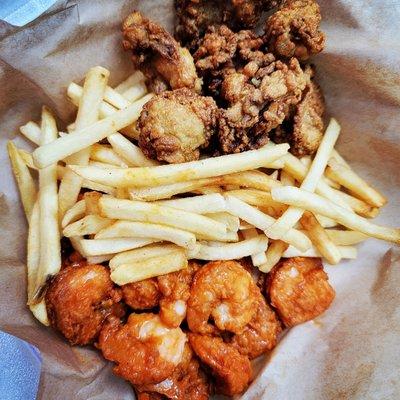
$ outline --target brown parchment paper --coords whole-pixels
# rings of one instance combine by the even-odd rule
[[[61,128],[74,111],[65,98],[66,87],[71,80],[79,81],[90,66],[102,65],[111,70],[111,84],[117,83],[131,71],[129,55],[122,52],[120,41],[120,21],[136,7],[171,29],[173,21],[172,1],[78,0],[59,2],[44,16],[24,28],[15,28],[0,22],[0,166],[0,328],[32,343],[40,349],[44,359],[39,398],[48,400],[63,399],[134,399],[131,386],[112,374],[111,368],[93,349],[71,347],[58,335],[35,321],[26,307],[25,257],[26,225],[7,157],[5,145],[7,140],[15,139],[19,146],[30,148],[30,144],[18,135],[18,127],[30,119],[39,119],[41,104],[47,104],[59,114]],[[286,400],[372,399],[381,400],[400,398],[400,294],[400,250],[389,244],[371,239],[359,246],[359,259],[326,268],[337,293],[335,301],[327,313],[313,321],[290,330],[269,357],[257,360],[261,371],[242,398]],[[378,222],[400,226],[400,192],[400,2],[391,0],[372,2],[364,0],[340,1],[321,0],[324,30],[327,34],[326,50],[312,61],[318,66],[318,76],[327,100],[327,115],[336,116],[343,128],[338,149],[363,176],[386,194],[390,201],[378,218]]]

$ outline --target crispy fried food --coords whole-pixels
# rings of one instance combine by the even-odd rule
[[[280,9],[269,17],[266,23],[264,40],[268,45],[270,50],[278,57],[282,57],[286,58],[295,57],[302,61],[307,60],[310,56],[318,53],[323,50],[325,42],[325,36],[319,29],[321,18],[320,10],[318,5],[315,0],[286,0],[282,5]]]
[[[55,277],[50,284],[45,297],[48,315],[51,325],[58,330],[73,344],[84,345],[93,342],[97,337],[107,316],[112,315],[123,316],[123,307],[117,303],[121,300],[120,291],[114,286],[107,268],[101,265],[89,265],[81,263],[65,267]]]
[[[148,314],[131,314],[124,326],[117,318],[111,317],[100,333],[98,346],[101,350],[105,358],[118,364],[114,367],[114,372],[135,385],[141,385],[161,382],[172,374],[178,364],[182,361],[185,345],[187,338],[180,328],[170,329],[164,325],[156,314],[146,313]]]
[[[322,93],[312,80],[313,71],[310,66],[302,67],[296,58],[276,61],[272,53],[265,52],[262,39],[250,31],[232,32],[226,25],[218,28],[212,27],[205,36],[194,56],[197,68],[205,83],[205,87],[216,97],[218,104],[222,107],[218,121],[218,133],[219,151],[223,153],[239,152],[260,147],[266,143],[270,135],[290,142],[294,148],[290,151],[300,154],[309,154],[315,151],[322,137],[323,125],[321,117],[324,110]]]
[[[216,261],[208,263],[204,266],[196,273],[191,287],[187,313],[187,319],[189,327],[191,331],[205,334],[215,333],[219,330],[226,331],[240,334],[253,317],[256,311],[257,297],[258,289],[250,274],[242,268],[240,264],[234,261]],[[214,320],[215,326],[209,323],[210,317]]]
[[[277,343],[277,337],[281,330],[280,324],[273,310],[269,307],[261,293],[258,294],[257,311],[242,333],[234,335],[230,343],[234,347],[242,354],[248,356],[251,360],[274,348]]]
[[[160,317],[163,323],[172,328],[179,327],[186,316],[187,302],[190,295],[190,289],[195,272],[200,268],[199,264],[193,261],[189,261],[187,268],[176,272],[137,282],[128,284],[122,286],[122,291],[123,299],[129,306],[135,310],[142,310],[149,309],[160,306]]]
[[[314,318],[321,314],[329,307],[335,296],[335,292],[328,282],[328,275],[323,271],[322,263],[320,258],[309,258],[298,257],[294,258],[289,258],[280,262],[270,273],[267,280],[266,289],[272,305],[276,310],[284,324],[289,327],[305,322]]]
[[[135,310],[145,310],[154,308],[158,306],[161,296],[158,285],[158,282],[156,278],[150,278],[142,281],[130,283],[125,285],[121,286],[123,299],[128,306]]]
[[[222,338],[190,333],[188,335],[190,344],[196,354],[204,364],[208,366],[216,380],[216,392],[230,396],[243,392],[247,387],[251,379],[252,374],[252,370],[250,362],[247,356],[240,354],[239,351],[232,346],[223,342]]]
[[[262,12],[270,9],[276,6],[279,1],[273,0],[233,0],[225,1],[213,0],[209,1],[201,0],[175,0],[175,5],[178,22],[175,28],[175,34],[179,41],[193,51],[197,48],[199,40],[201,39],[209,26],[214,25],[227,24],[232,30],[237,30],[254,27],[259,20]]]
[[[189,345],[186,345],[182,361],[175,369],[172,375],[160,383],[154,384],[143,385],[136,388],[138,392],[143,391],[151,395],[156,394],[169,399],[182,400],[205,400],[209,399],[210,387],[204,373],[200,368],[200,366]]]
[[[136,398],[137,396],[137,400],[164,400],[165,398],[166,397],[157,393],[151,393],[144,392],[142,393],[138,392]]]
[[[215,132],[218,110],[215,101],[210,97],[203,97],[186,88],[166,92],[154,97],[144,106],[138,122],[138,127],[140,131],[139,142],[140,147],[147,157],[171,163],[179,163],[197,160],[200,154],[200,149],[208,146],[211,135]]]
[[[197,76],[192,56],[186,48],[182,48],[176,40],[163,28],[154,22],[146,18],[139,12],[135,11],[126,18],[122,26],[124,39],[123,44],[125,50],[131,50],[134,67],[141,70],[150,82],[150,86],[155,93],[159,93],[170,88],[175,89],[185,87],[199,92],[201,88],[201,82]]]

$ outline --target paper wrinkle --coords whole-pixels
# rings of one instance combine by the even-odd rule
[[[5,195],[0,198],[0,329],[29,341],[41,350],[44,360],[43,371],[38,399],[50,400],[64,398],[81,400],[134,399],[132,387],[111,373],[112,366],[104,361],[98,352],[90,348],[70,347],[60,335],[36,322],[26,306],[25,254],[27,227],[7,157],[5,142],[14,138],[18,146],[30,149],[30,144],[18,134],[18,127],[30,119],[38,120],[42,104],[47,104],[58,113],[60,129],[70,120],[74,109],[66,100],[65,91],[70,81],[80,82],[86,71],[94,65],[102,65],[111,70],[111,85],[116,84],[132,71],[129,54],[122,51],[120,28],[121,20],[136,7],[171,29],[174,16],[172,1],[77,0],[57,2],[50,14],[45,15],[25,28],[12,30],[9,26],[0,23],[0,83],[3,94],[0,99],[0,159],[2,163],[0,190]],[[257,360],[257,364],[264,367],[242,399],[306,400],[355,399],[396,399],[400,393],[398,374],[400,367],[400,310],[399,306],[400,250],[389,244],[371,239],[359,246],[358,260],[345,261],[336,267],[325,267],[338,295],[327,313],[286,333],[277,347],[268,357]],[[388,0],[379,2],[321,0],[323,28],[327,35],[327,49],[312,60],[317,66],[317,75],[327,100],[327,116],[335,116],[343,127],[338,148],[355,169],[389,198],[389,202],[376,221],[400,227],[399,209],[400,165],[400,34],[398,28],[400,17],[400,3]]]

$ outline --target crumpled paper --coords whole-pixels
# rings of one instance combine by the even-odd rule
[[[132,70],[129,58],[121,49],[120,23],[129,12],[136,8],[171,29],[174,17],[172,1],[78,0],[59,2],[45,15],[22,29],[16,29],[4,23],[0,23],[0,83],[2,90],[0,101],[0,156],[2,168],[0,184],[0,328],[32,343],[41,350],[44,362],[38,399],[134,399],[133,390],[127,383],[112,374],[110,365],[92,348],[70,347],[61,336],[35,321],[26,306],[25,252],[27,227],[6,154],[5,141],[15,139],[19,147],[30,148],[30,144],[18,135],[18,127],[30,119],[39,120],[41,104],[46,104],[55,110],[60,118],[58,126],[62,129],[74,111],[65,98],[66,87],[71,80],[79,81],[90,67],[100,64],[111,70],[111,85],[118,83]],[[400,395],[400,312],[398,287],[400,283],[400,250],[393,245],[371,239],[358,246],[359,254],[358,260],[346,261],[337,266],[326,268],[337,295],[332,307],[323,316],[290,330],[270,355],[257,361],[261,370],[242,399],[304,400],[359,399],[397,399]],[[382,223],[400,227],[399,209],[400,165],[400,34],[398,28],[400,17],[400,4],[389,0],[377,2],[321,0],[323,28],[327,35],[326,50],[313,60],[318,70],[318,79],[326,95],[328,116],[335,116],[342,125],[342,132],[338,147],[341,153],[362,176],[388,196],[389,202],[377,220]]]

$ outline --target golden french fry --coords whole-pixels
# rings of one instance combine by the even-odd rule
[[[10,140],[7,144],[7,148],[13,172],[16,180],[25,214],[28,222],[31,216],[33,208],[37,198],[37,191],[35,183],[32,177],[28,168],[22,159],[16,147]]]
[[[96,161],[109,164],[120,167],[125,168],[129,165],[118,155],[116,154],[111,146],[103,145],[96,143],[90,147],[90,159]]]
[[[106,254],[108,255],[92,256],[88,256],[86,259],[89,264],[101,264],[110,260],[114,257],[114,254]]]
[[[274,188],[271,192],[274,199],[283,203],[300,207],[311,212],[329,217],[335,220],[340,224],[346,227],[376,238],[397,243],[400,243],[400,229],[386,227],[374,224],[362,217],[357,215],[318,195],[293,187],[282,187],[280,188]]]
[[[316,218],[323,228],[330,228],[334,227],[338,225],[337,222],[330,218],[328,218],[324,216],[319,215],[315,215]]]
[[[90,214],[96,215],[100,215],[100,211],[99,202],[102,195],[101,193],[94,191],[92,192],[86,192],[83,196],[83,198],[85,202],[85,207],[86,215],[92,215]]]
[[[217,193],[222,194],[223,192],[222,188],[218,186],[214,185],[216,186],[201,187],[195,190],[191,191],[191,193],[200,195],[204,195]]]
[[[28,238],[27,243],[27,295],[28,299],[27,304],[33,304],[37,289],[36,285],[37,275],[38,270],[40,261],[40,213],[38,200],[34,206],[29,222]]]
[[[121,285],[133,282],[136,282],[157,276],[163,275],[187,268],[188,261],[187,263],[186,255],[184,250],[176,250],[168,254],[145,259],[127,264],[121,264],[114,268],[111,273],[111,278],[116,284]]]
[[[380,193],[359,176],[350,168],[342,164],[332,157],[329,161],[326,173],[327,176],[349,190],[353,194],[374,207],[381,207],[387,203],[387,199]]]
[[[235,243],[224,244],[220,246],[209,246],[206,244],[201,244],[198,253],[194,254],[194,258],[202,260],[229,260],[238,259],[258,253],[262,252],[266,250],[268,245],[268,238],[264,235],[257,235],[259,236],[249,239],[248,239]]]
[[[17,149],[19,154],[25,165],[31,169],[37,170],[37,168],[34,164],[32,154],[29,152],[23,149]]]
[[[20,132],[27,138],[35,144],[40,146],[41,130],[39,126],[39,125],[32,121],[29,121],[28,123],[20,127]]]
[[[331,229],[328,229],[325,231],[330,238],[336,245],[347,246],[357,244],[369,238],[369,236],[359,232],[355,231],[351,231]]]
[[[110,169],[111,168],[121,168],[121,167],[114,165],[103,162],[90,160],[89,161],[88,165],[100,168]]]
[[[300,187],[304,190],[311,192],[314,192],[320,180],[324,173],[327,164],[335,144],[339,136],[340,131],[340,127],[336,120],[331,119],[329,124],[323,137],[320,145],[312,162],[307,174],[302,182]],[[276,239],[282,239],[283,235],[299,221],[304,211],[303,209],[294,207],[289,207],[277,221],[271,226],[266,231],[267,236]]]
[[[125,98],[129,101],[132,102],[137,100],[144,96],[147,92],[147,88],[145,83],[144,82],[140,82],[135,85],[130,87],[127,89],[122,93],[124,97]]]
[[[313,244],[317,249],[322,256],[331,264],[337,264],[340,262],[341,256],[340,252],[334,242],[330,238],[327,233],[312,213],[308,212],[304,212],[303,216],[301,217],[300,222],[303,227],[306,231]]]
[[[108,227],[114,223],[114,221],[109,219],[98,216],[99,215],[90,214],[77,221],[72,223],[64,228],[63,233],[64,237],[81,236],[92,234],[96,234],[102,230]]]
[[[57,168],[56,164],[51,164],[39,170],[39,198],[40,220],[40,259],[36,282],[36,291],[41,289],[49,276],[52,276],[59,272],[61,265],[60,233],[58,219],[58,204],[57,181]],[[42,133],[41,140],[41,145],[46,145],[56,140],[58,133],[54,116],[46,107],[43,106],[41,128]]]
[[[29,307],[32,313],[36,319],[44,325],[46,326],[50,326],[50,323],[48,319],[47,311],[45,301],[43,298],[40,302],[35,304],[29,305]]]
[[[267,247],[262,251],[251,255],[251,257],[253,266],[259,266],[266,263],[268,261],[266,255],[266,253]],[[251,228],[242,231],[243,236],[247,241],[247,239],[251,239],[256,237],[259,235],[257,229],[253,228]],[[267,241],[267,245],[268,247],[268,243]],[[268,237],[267,240],[268,242]]]
[[[152,160],[146,157],[143,153],[141,149],[119,133],[114,133],[107,138],[113,149],[127,164],[129,166],[133,166],[142,167],[160,165],[156,160]]]
[[[227,230],[225,225],[202,215],[172,208],[143,202],[129,200],[117,199],[103,195],[99,200],[99,206],[101,215],[112,219],[121,219],[142,222],[148,222],[158,224],[162,224],[188,231],[209,239],[218,240],[225,237]]]
[[[288,173],[284,170],[283,169],[280,173],[280,180],[283,186],[295,186],[295,179]],[[311,164],[311,159],[310,162]],[[308,166],[307,163],[306,165]]]
[[[276,240],[278,241],[273,241],[269,246],[267,250],[266,255],[267,261],[263,264],[259,266],[258,267],[260,271],[266,273],[270,272],[273,267],[279,262],[286,249],[288,248],[288,244],[280,240]]]
[[[300,251],[293,246],[289,246],[285,252],[282,255],[283,258],[302,257],[322,257],[318,250],[314,246],[308,250],[304,252]],[[352,246],[337,246],[340,253],[342,259],[353,259],[357,258],[357,249]]]
[[[98,120],[99,114],[99,109],[102,102],[109,75],[109,71],[102,67],[96,66],[88,71],[79,103],[77,117],[75,123],[75,129],[79,130],[87,127],[93,124]],[[66,211],[72,207],[76,203],[82,184],[82,178],[71,171],[67,168],[60,183],[59,192],[59,219],[61,221]],[[90,151],[90,147],[82,149],[74,154],[69,156],[66,160],[67,164],[87,165],[89,160]]]
[[[109,265],[111,270],[115,269],[119,265],[123,264],[127,264],[135,262],[139,262],[146,259],[164,255],[172,253],[181,249],[177,246],[172,244],[153,244],[147,246],[132,250],[123,252],[116,255],[111,259]]]
[[[174,243],[185,248],[192,248],[196,242],[196,238],[193,233],[183,230],[163,225],[144,222],[118,221],[112,225],[107,227],[96,234],[95,239],[126,238],[126,237],[145,238],[156,239],[160,241],[165,241]]]
[[[115,87],[114,90],[121,94],[122,94],[131,87],[136,85],[144,81],[145,77],[141,71],[136,71],[133,73],[127,78]]]
[[[173,164],[148,167],[107,170],[83,166],[69,166],[73,171],[79,174],[84,178],[97,182],[118,187],[145,186],[154,186],[212,177],[248,170],[264,166],[270,162],[275,160],[286,154],[289,146],[286,143],[272,147],[265,147],[258,149],[236,154],[231,154],[218,157],[178,164]]]
[[[131,103],[125,96],[114,89],[108,86],[105,88],[104,99],[105,101],[110,104],[116,108],[121,109],[128,107]]]
[[[86,207],[85,200],[80,200],[72,207],[68,210],[67,211],[64,216],[60,227],[64,228],[68,225],[84,217],[86,212]]]
[[[203,214],[207,217],[213,219],[226,225],[228,231],[231,232],[236,232],[239,230],[240,222],[239,218],[226,212],[211,212],[213,213],[209,213]]]
[[[256,208],[232,196],[226,196],[227,210],[230,213],[249,223],[253,226],[264,231],[276,221],[274,218],[262,212]],[[286,242],[293,245],[301,250],[305,250],[312,246],[309,238],[301,232],[293,228],[292,227],[285,235],[283,239]]]
[[[136,121],[140,114],[142,107],[152,96],[147,95],[123,110],[118,111],[111,115],[85,128],[76,130],[72,133],[66,136],[59,138],[53,142],[41,146],[34,151],[33,156],[35,164],[40,168],[45,167],[81,150],[86,148]],[[89,167],[80,166],[80,168],[93,168]]]
[[[159,201],[156,204],[160,205],[192,212],[199,214],[216,213],[222,212],[226,210],[226,206],[224,197],[220,194],[214,193],[210,194],[184,198]]]

